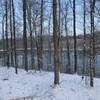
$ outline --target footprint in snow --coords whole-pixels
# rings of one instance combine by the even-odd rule
[[[88,100],[94,100],[90,98],[89,98]]]
[[[76,93],[75,89],[71,88],[71,91]]]

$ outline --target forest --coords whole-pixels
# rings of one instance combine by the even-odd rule
[[[100,100],[100,0],[0,0],[0,91],[1,95],[0,96],[0,100]]]

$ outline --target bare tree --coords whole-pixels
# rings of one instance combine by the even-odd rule
[[[42,59],[43,47],[43,37],[42,39],[43,31],[43,8],[44,2],[45,1],[41,0],[41,4],[40,8],[41,8],[40,10],[40,14],[36,16],[38,17],[39,15],[40,17],[40,23],[38,27],[34,27],[38,29],[40,26],[40,31],[38,35],[36,35],[37,37],[37,43],[36,41],[37,45],[37,54],[38,66],[38,70],[41,70],[43,67]],[[35,29],[35,33],[38,33],[36,31]],[[38,19],[38,21],[39,21],[39,20]]]
[[[27,4],[26,6],[26,0],[23,0],[23,38],[24,52],[24,60],[25,66],[25,70],[28,71],[27,58],[27,37],[26,24],[26,8]]]
[[[54,48],[54,82],[55,86],[57,84],[59,84],[59,53],[58,48],[59,50],[58,41],[58,29],[57,16],[57,0],[53,0],[53,34]]]
[[[74,39],[74,68],[75,74],[77,71],[77,53],[76,46],[77,42],[76,37],[76,0],[73,0],[73,27]]]
[[[14,66],[13,61],[13,35],[12,30],[13,32],[12,27],[12,0],[10,0],[10,30],[11,40],[10,38],[11,42],[10,40],[11,45],[10,43],[11,47],[10,45],[11,49],[11,66]]]
[[[7,1],[9,0],[5,0],[5,11],[6,15],[5,13],[6,17],[6,19],[5,17],[6,21],[5,25],[6,23],[5,27],[5,31],[6,43],[6,50],[7,54],[6,52],[7,58],[7,65],[9,69],[9,45],[8,41],[9,43],[8,36],[8,2]]]
[[[52,53],[51,48],[51,31],[50,33],[51,29],[50,27],[52,26],[50,26],[51,18],[51,14],[50,12],[49,21],[48,27],[49,39],[49,53],[50,65],[51,63],[51,51]]]
[[[13,41],[14,45],[13,43],[13,47],[14,51],[13,49],[14,62],[15,69],[16,75],[18,73],[17,68],[18,67],[17,64],[17,60],[16,47],[16,33],[15,20],[15,10],[14,1],[12,0],[12,7],[13,19],[13,38],[14,36]]]
[[[4,13],[2,21],[2,35],[3,47],[2,46],[4,54],[2,55],[4,55],[3,60],[5,66],[5,38],[4,34],[5,36],[4,27],[5,15]]]
[[[31,66],[33,70],[34,66],[34,48],[33,50],[34,46],[33,35],[32,29],[33,31],[32,24],[32,1],[30,0],[27,2],[27,13],[29,26],[30,37],[31,45]]]
[[[59,62],[62,67],[62,32],[60,32],[64,30],[60,28],[64,26],[60,24],[63,24],[63,18],[61,23],[61,2],[62,1],[58,0],[59,14],[59,18],[58,16],[59,21],[57,22],[59,22],[58,25],[59,23],[58,28],[58,44],[59,50],[59,54],[60,58],[59,56],[60,61]]]
[[[91,62],[90,67],[90,86],[93,87],[94,86],[93,82],[93,78],[95,73],[95,41],[94,37],[95,39],[94,34],[94,10],[95,4],[95,0],[90,0],[90,18],[91,30],[91,34],[90,47],[90,53],[91,51],[90,60],[90,64]]]
[[[40,49],[39,47],[40,50],[39,59],[39,69],[41,70],[43,68],[42,57],[43,44],[42,36],[43,32],[43,7],[44,3],[43,0],[41,0],[41,21],[40,19],[41,23],[40,21],[41,26],[41,30],[40,33],[41,31],[40,36],[40,43],[39,41],[40,47],[39,45]]]
[[[86,0],[84,0],[83,3],[83,28],[84,32],[83,45],[83,67],[82,71],[83,75],[82,78],[84,78],[85,70],[86,66],[85,62],[86,64]]]
[[[67,18],[68,14],[68,4],[66,2],[65,7],[65,13],[64,17],[65,21],[65,26],[66,38],[67,44],[66,42],[67,46],[67,57],[68,63],[67,64],[69,65],[65,66],[68,67],[68,72],[70,73],[71,72],[70,69],[70,54],[69,41],[68,28],[68,22]],[[67,72],[67,68],[66,67],[66,72]]]
[[[59,10],[59,23],[58,27],[59,39],[58,37],[59,41],[58,44],[60,50],[60,40],[61,36],[60,38],[61,28],[60,30],[61,26],[61,22],[60,24],[61,20],[61,4],[60,0],[58,0]]]

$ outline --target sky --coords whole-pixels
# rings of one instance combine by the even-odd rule
[[[82,0],[76,0],[76,31],[77,35],[82,34],[83,34],[83,5]],[[17,15],[19,20],[20,18],[19,22],[23,21],[22,20],[21,15],[22,17],[22,11],[19,10],[21,9],[20,6],[18,4],[19,0],[15,0],[15,5],[16,17]],[[73,26],[72,22],[71,22],[68,27],[69,31],[70,34],[73,35],[73,30],[72,26]],[[49,8],[49,4],[46,8],[47,12],[50,13],[51,11],[50,6]],[[1,36],[1,29],[2,31],[1,23],[2,19],[0,17],[0,38]],[[71,14],[69,16],[70,19],[74,18],[72,16],[72,9],[71,7],[69,12],[71,12]],[[89,18],[87,18],[87,23],[89,23]],[[63,0],[60,2],[64,2],[67,0]],[[89,32],[89,29],[86,31]],[[47,1],[49,2],[50,0]],[[46,22],[45,24],[47,25]],[[52,4],[51,5],[52,7]],[[97,20],[96,19],[96,21],[97,21]],[[88,25],[87,24],[87,26],[88,26]],[[22,29],[22,28],[21,27],[21,29]],[[64,33],[64,35],[65,35],[65,34]]]

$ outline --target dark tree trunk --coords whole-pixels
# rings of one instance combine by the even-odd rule
[[[61,28],[60,30],[61,22],[61,13],[60,15],[61,11],[61,7],[60,0],[58,0],[59,8],[59,19],[58,32],[59,33],[58,40],[59,38],[58,45],[60,50],[60,42],[61,38],[60,40],[61,36]]]
[[[25,70],[28,71],[27,58],[27,37],[26,24],[26,0],[23,0],[23,38],[24,52],[24,58]]]
[[[96,54],[95,49],[95,32],[94,19],[95,9],[95,5],[96,1],[94,0],[93,1],[93,73],[95,77],[95,52]]]
[[[74,38],[74,70],[76,74],[77,70],[77,53],[76,46],[77,42],[76,37],[76,3],[75,5],[76,1],[77,0],[73,0],[73,26]]]
[[[59,9],[59,14],[58,21],[59,19],[58,24],[59,24],[58,27],[58,41],[59,53],[59,62],[60,66],[63,66],[62,59],[63,58],[62,53],[62,32],[60,31],[64,31],[60,28],[64,26],[62,24],[62,26],[60,25],[64,22],[61,22],[61,2],[62,1],[58,0],[58,3],[59,7],[58,5]]]
[[[5,38],[4,34],[5,36],[4,29],[4,20],[5,16],[4,14],[2,21],[2,33],[3,45],[3,53],[4,51],[3,58],[3,63],[5,67]]]
[[[68,70],[69,74],[70,72],[70,54],[69,41],[68,31],[67,24],[67,18],[68,8],[66,4],[66,13],[64,17],[65,17],[65,28],[66,34],[67,46],[67,55],[68,65],[65,67],[69,67],[67,68],[66,69],[66,73],[68,68]]]
[[[59,68],[60,70],[59,65],[59,53],[58,48],[59,50],[58,41],[58,29],[57,16],[57,0],[53,0],[53,34],[54,48],[54,84],[56,84],[54,85],[59,84]]]
[[[83,5],[84,3],[83,10],[83,17],[84,15],[83,20],[83,28],[84,32],[83,45],[83,66],[82,73],[82,75],[83,73],[82,78],[84,78],[86,66],[86,2],[85,4],[86,0],[84,0]]]
[[[95,4],[95,0],[90,0],[90,20],[91,24],[90,22],[91,26],[91,37],[90,48],[91,52],[90,61],[91,65],[90,63],[91,67],[90,65],[90,86],[93,87],[94,86],[93,79],[94,81],[95,67],[95,39],[94,35],[95,37],[94,32],[94,10]]]
[[[10,45],[11,51],[10,49],[11,53],[11,66],[14,66],[13,59],[13,39],[12,26],[12,0],[10,0],[10,34],[11,36],[10,41],[11,39],[10,43],[11,47]]]
[[[7,62],[7,66],[9,69],[9,46],[8,33],[8,2],[7,1],[9,0],[6,0],[5,3],[5,8],[6,16],[6,20],[5,31],[6,43],[6,50]]]
[[[39,62],[38,63],[39,65],[38,66],[40,71],[43,67],[42,58],[42,54],[43,50],[42,52],[43,48],[43,42],[42,38],[43,30],[43,0],[41,0],[41,23],[40,21],[41,25],[41,31],[39,32],[41,32],[39,36],[39,43],[38,41],[39,45],[38,43],[39,49]]]
[[[51,63],[51,51],[52,53],[51,48],[51,35],[50,28],[51,30],[50,25],[51,18],[51,14],[50,12],[49,23],[48,27],[49,39],[49,53],[50,65],[51,65],[52,61]],[[51,66],[50,66],[50,67],[51,67]]]
[[[16,47],[16,34],[15,21],[15,12],[14,1],[12,0],[12,6],[13,18],[13,29],[14,39],[13,43],[15,44],[13,46],[14,50],[13,51],[14,55],[13,53],[14,57],[14,63],[16,75],[18,73],[17,69],[18,65],[17,64],[17,60]]]
[[[33,47],[34,49],[34,44],[32,30],[32,14],[31,11],[32,7],[31,3],[33,3],[29,0],[28,2],[27,11],[28,20],[29,26],[30,35],[31,47],[31,66],[33,70],[34,68],[34,50]],[[33,25],[33,27],[34,27],[34,26]]]

